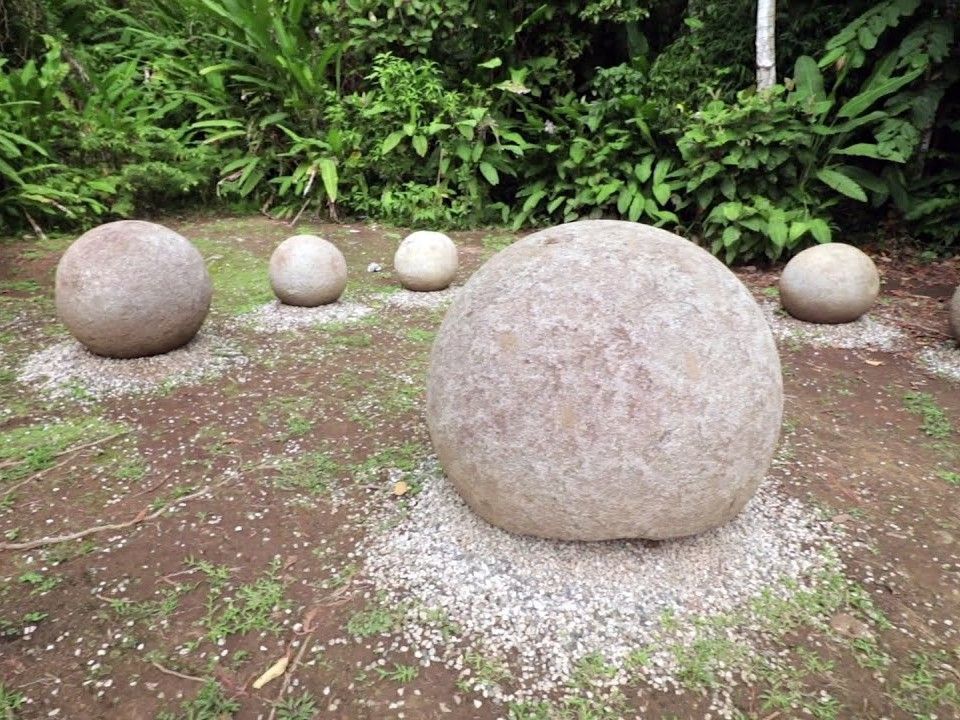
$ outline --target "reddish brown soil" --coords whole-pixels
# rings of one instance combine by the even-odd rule
[[[15,718],[44,718],[58,708],[60,718],[152,718],[197,694],[199,676],[215,678],[242,706],[236,718],[266,718],[282,680],[255,691],[251,681],[300,641],[323,647],[296,668],[297,693],[308,690],[318,702],[321,718],[505,718],[508,710],[457,689],[457,674],[433,665],[404,686],[360,669],[375,660],[377,639],[353,640],[344,628],[373,590],[358,579],[333,588],[323,584],[362,559],[349,556],[363,536],[368,508],[396,501],[384,469],[354,484],[355,469],[380,451],[414,442],[429,446],[418,406],[388,405],[400,373],[422,379],[430,343],[410,337],[410,329],[436,329],[439,313],[383,309],[376,324],[358,324],[329,337],[321,331],[275,339],[277,349],[218,379],[156,395],[129,397],[88,406],[49,402],[14,382],[0,383],[0,399],[19,413],[0,424],[0,432],[25,423],[92,412],[130,427],[131,436],[83,452],[26,484],[0,514],[0,532],[25,540],[133,519],[195,488],[218,484],[208,497],[192,499],[170,514],[117,531],[93,535],[87,545],[75,542],[22,552],[0,552],[0,617],[8,626],[0,641],[0,682],[32,699]],[[893,624],[876,639],[893,664],[877,673],[863,668],[851,646],[814,630],[788,637],[787,651],[805,647],[834,663],[833,670],[808,676],[806,691],[826,690],[841,703],[834,718],[925,718],[896,702],[913,654],[945,654],[939,685],[960,680],[960,490],[937,475],[960,470],[960,387],[925,374],[905,353],[784,347],[787,433],[797,471],[786,484],[789,492],[829,513],[855,542],[842,558],[851,577],[860,582]],[[888,298],[881,315],[900,324],[921,342],[936,342],[946,330],[942,303],[960,279],[957,260],[925,265],[879,258]],[[272,613],[279,631],[236,633],[219,646],[206,637],[207,602],[219,604],[239,587],[263,577],[273,563],[284,586],[285,606]],[[310,226],[343,246],[353,275],[374,286],[391,284],[389,276],[366,277],[369,261],[388,265],[400,232],[356,226]],[[291,230],[282,224],[259,218],[174,223],[182,233],[237,244],[263,258]],[[330,493],[277,487],[278,472],[264,465],[285,451],[327,452],[338,464]],[[629,717],[704,718],[705,703],[697,692],[663,693],[644,687],[630,689]],[[28,243],[0,244],[0,282],[35,280],[49,300],[56,254],[24,256]],[[0,334],[0,349],[15,361],[49,339],[42,329],[53,325],[50,302],[28,301],[36,292],[0,290],[28,305],[31,327],[10,338]],[[921,432],[919,417],[904,408],[905,392],[928,392],[954,425],[953,433],[937,441]],[[112,447],[136,447],[148,470],[136,481],[112,477],[100,467]],[[167,614],[147,619],[111,610],[111,600],[154,601],[173,591],[180,598]],[[462,254],[461,282],[489,255],[480,232],[456,235]],[[762,682],[737,693],[737,706],[747,718],[803,717],[764,709]],[[218,596],[195,560],[230,567],[230,583]],[[53,591],[35,594],[20,578],[30,570],[62,577]],[[750,270],[740,274],[758,292],[775,282],[775,274]],[[237,338],[252,355],[263,339],[247,331]],[[941,718],[960,717],[957,704],[932,707]],[[311,424],[305,432],[290,430],[291,412]],[[389,655],[387,663],[415,663],[408,653]],[[370,399],[374,409],[357,414],[358,396]],[[302,361],[304,344],[324,350]]]

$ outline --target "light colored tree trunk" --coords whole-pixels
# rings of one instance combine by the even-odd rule
[[[776,0],[758,0],[757,10],[756,45],[757,89],[762,91],[776,84],[776,45],[775,40]]]

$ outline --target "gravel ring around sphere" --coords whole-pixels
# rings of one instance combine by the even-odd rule
[[[868,314],[848,323],[833,325],[828,325],[804,322],[786,314],[777,303],[768,300],[760,303],[766,319],[778,341],[791,342],[798,342],[816,347],[846,349],[872,349],[890,352],[903,348],[908,337],[898,328],[884,323]]]
[[[955,382],[960,383],[960,347],[957,342],[949,341],[938,346],[925,348],[918,353],[917,360],[922,367],[933,375]]]
[[[500,701],[539,697],[562,690],[573,680],[579,659],[596,652],[619,669],[609,685],[623,683],[629,654],[666,636],[690,639],[697,619],[738,610],[765,590],[786,598],[785,580],[801,583],[827,565],[826,556],[839,532],[797,501],[779,492],[777,481],[768,478],[740,515],[728,524],[700,536],[656,543],[648,541],[566,542],[515,535],[487,523],[469,509],[432,459],[428,460],[406,480],[423,488],[404,509],[394,506],[373,520],[379,528],[364,542],[364,574],[394,607],[412,607],[400,638],[428,660],[461,670],[464,653],[473,648],[511,668],[517,688],[497,694]],[[651,682],[661,686],[675,684],[677,670],[666,655],[652,664]],[[438,638],[427,618],[437,616],[438,611],[459,628],[457,640]]]
[[[248,364],[248,358],[236,347],[225,339],[202,329],[189,343],[168,353],[139,358],[118,359],[99,356],[89,351],[77,341],[71,339],[32,353],[24,360],[17,377],[19,381],[32,386],[54,398],[69,398],[78,396],[76,392],[94,399],[132,394],[148,393],[163,388],[188,384],[221,374],[232,368]]]
[[[402,289],[385,296],[384,303],[387,307],[399,309],[421,309],[430,310],[444,308],[454,301],[461,291],[462,287],[449,287],[443,290],[427,292],[413,291]]]
[[[361,303],[342,300],[314,307],[305,307],[288,305],[276,300],[268,303],[253,311],[240,316],[235,321],[236,327],[249,327],[259,333],[272,333],[308,329],[327,324],[356,322],[372,314],[374,309]]]

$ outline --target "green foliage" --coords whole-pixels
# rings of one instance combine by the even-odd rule
[[[181,712],[177,713],[167,712],[162,712],[156,716],[156,720],[227,720],[233,717],[240,709],[240,704],[234,699],[227,697],[219,683],[213,680],[209,680],[203,685],[198,693],[192,700],[186,701],[181,705]]]
[[[944,410],[936,402],[934,397],[928,393],[910,391],[904,395],[904,405],[907,410],[920,416],[922,420],[921,430],[929,437],[940,440],[950,437],[954,431],[952,423]]]
[[[17,691],[9,689],[2,683],[0,683],[0,720],[16,720],[18,714],[18,710],[26,703],[26,697],[21,693]]]
[[[761,96],[754,92],[753,5],[733,0],[593,0],[589,2],[390,0],[201,0],[137,2],[23,0],[20,15],[4,25],[0,71],[0,222],[13,227],[85,225],[111,218],[165,212],[185,203],[218,202],[284,219],[368,217],[401,225],[445,227],[499,224],[516,228],[593,217],[618,217],[682,230],[729,262],[780,258],[807,245],[875,226],[878,215],[899,221],[900,228],[944,253],[960,240],[960,174],[957,170],[957,83],[960,66],[953,60],[956,6],[944,0],[796,0],[778,4],[777,39],[783,85]],[[230,311],[244,305],[242,288],[254,280],[239,266]]]

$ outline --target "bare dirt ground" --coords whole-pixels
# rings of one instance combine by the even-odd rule
[[[404,231],[363,225],[301,226],[297,231],[321,233],[344,250],[352,274],[346,299],[372,308],[371,313],[346,321],[268,333],[248,319],[271,299],[265,261],[291,228],[258,217],[168,222],[200,246],[214,277],[215,301],[206,327],[242,358],[207,376],[157,383],[145,390],[99,394],[81,379],[60,383],[58,392],[18,378],[35,354],[70,339],[56,322],[52,300],[52,271],[70,238],[0,243],[0,718],[194,719],[426,718],[752,718],[960,719],[960,380],[936,373],[921,357],[931,347],[952,362],[960,350],[948,344],[945,301],[960,280],[958,259],[926,263],[877,254],[885,291],[871,317],[900,335],[892,348],[811,338],[799,332],[780,336],[787,400],[777,491],[800,502],[842,538],[831,545],[835,560],[820,583],[777,593],[777,601],[755,606],[750,632],[741,632],[734,616],[678,620],[696,631],[685,642],[637,650],[627,670],[612,668],[602,655],[576,658],[572,680],[548,695],[501,703],[523,683],[506,658],[486,656],[479,642],[449,625],[452,663],[430,662],[402,629],[412,614],[384,596],[363,570],[367,541],[388,518],[416,512],[418,469],[431,452],[421,409],[430,344],[445,306],[397,301],[389,262]],[[460,285],[495,251],[513,239],[505,232],[453,233],[461,251]],[[762,302],[776,303],[776,272],[745,267],[737,272]],[[674,659],[660,670],[649,660],[662,650]],[[432,625],[446,632],[441,608],[430,608]],[[278,676],[259,688],[254,681],[272,668]],[[373,261],[388,272],[367,273]]]

